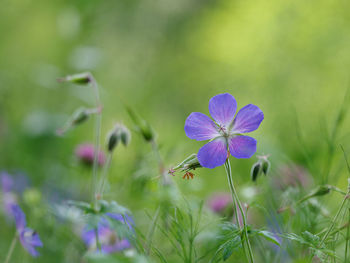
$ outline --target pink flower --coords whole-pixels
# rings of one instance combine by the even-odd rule
[[[233,206],[232,205],[232,198],[230,194],[224,193],[216,193],[218,194],[214,194],[208,201],[208,205],[211,210],[216,213],[220,214],[224,212],[228,206],[229,205]]]
[[[92,144],[86,143],[85,144],[81,144],[76,147],[75,154],[78,159],[83,163],[90,166],[91,165],[93,164],[94,158],[94,147]],[[99,166],[103,166],[106,158],[104,152],[100,151],[98,153],[98,164]]]

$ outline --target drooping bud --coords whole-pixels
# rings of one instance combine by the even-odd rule
[[[270,167],[270,163],[268,159],[269,156],[267,155],[263,155],[265,156],[258,156],[258,161],[255,163],[253,165],[251,169],[251,178],[254,183],[261,174],[267,175],[269,171]]]
[[[120,132],[120,136],[121,142],[122,142],[124,146],[128,146],[131,140],[131,134],[129,130],[129,129],[124,126],[122,126]]]
[[[61,135],[67,131],[71,128],[77,125],[79,125],[83,123],[88,120],[91,114],[97,114],[101,112],[101,107],[95,108],[90,109],[82,107],[80,108],[79,108],[74,112],[66,123],[63,128],[57,130],[58,135]]]
[[[134,123],[136,127],[137,132],[139,132],[147,142],[153,141],[155,137],[155,133],[153,129],[149,123],[138,116],[135,111],[134,111],[130,108],[127,107],[126,109],[130,117]]]
[[[251,178],[253,182],[255,182],[258,176],[261,172],[261,170],[262,166],[260,162],[255,163],[252,167],[251,172]]]
[[[127,127],[126,127],[122,124],[118,124],[120,123],[116,124],[112,131],[109,133],[107,141],[107,148],[109,152],[112,152],[118,144],[120,140],[124,146],[126,146],[130,143],[131,139],[131,135],[130,132]]]
[[[305,196],[297,202],[298,204],[303,202],[311,198],[318,196],[322,196],[328,194],[332,190],[332,186],[330,185],[319,185],[316,189],[312,190],[309,194]]]
[[[70,122],[75,125],[80,124],[86,121],[89,117],[89,111],[85,108],[79,108],[74,112],[72,116],[72,121]]]
[[[333,188],[329,185],[321,185],[317,187],[311,194],[313,196],[320,196],[328,194],[331,190]]]
[[[84,85],[91,83],[91,82],[93,79],[92,75],[88,72],[84,72],[86,73],[82,73],[71,75],[69,75],[65,77],[61,78],[58,79],[59,82],[69,82],[77,84]]]

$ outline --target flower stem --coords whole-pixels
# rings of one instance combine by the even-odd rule
[[[350,208],[348,208],[348,214],[349,216],[347,224],[346,242],[345,247],[345,251],[344,262],[347,262],[348,249],[350,236],[350,223],[349,225],[350,221]]]
[[[101,180],[99,186],[98,192],[97,194],[98,198],[103,199],[103,196],[105,185],[107,181],[108,172],[111,165],[112,156],[112,152],[109,152],[107,158],[105,165],[104,164]]]
[[[95,98],[96,108],[99,109],[95,117],[95,132],[94,153],[93,169],[92,180],[92,200],[93,206],[96,210],[97,208],[97,190],[98,168],[98,159],[100,143],[101,130],[102,116],[102,106],[100,100],[99,91],[97,83],[93,76],[91,74],[90,78],[91,82],[91,86],[94,92],[95,96]],[[100,252],[101,250],[101,246],[99,240],[98,234],[98,230],[99,229],[95,228],[96,246],[99,250]]]
[[[230,163],[228,158],[225,163],[225,168],[232,196],[233,202],[235,203],[236,201],[236,205],[234,203],[236,215],[237,213],[237,204],[238,206],[242,217],[243,225],[243,230],[244,238],[248,249],[249,262],[254,263],[254,259],[252,250],[248,235],[246,219],[246,216],[243,209],[241,204],[237,193],[233,183],[231,168]],[[239,216],[236,216],[236,221],[238,217]],[[239,222],[236,223],[239,224]],[[242,244],[243,246],[243,241]]]
[[[17,242],[17,234],[16,232],[13,238],[9,249],[5,260],[4,263],[9,263],[14,250],[15,246]]]
[[[92,184],[92,194],[93,194],[92,198],[95,208],[96,206],[96,186],[98,174],[98,156],[100,141],[101,128],[102,116],[101,112],[100,112],[96,114],[95,121],[95,132],[94,153],[93,169]],[[97,109],[101,107],[99,95],[99,92],[97,84],[94,78],[92,78],[91,83],[93,89],[95,94],[96,105]]]
[[[99,235],[98,230],[96,227],[94,230],[96,242],[96,246],[97,250],[101,253],[102,252],[101,245],[99,241]]]

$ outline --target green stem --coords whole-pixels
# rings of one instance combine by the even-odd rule
[[[101,252],[102,252],[101,243],[100,245],[99,238],[98,230],[96,227],[94,230],[96,242],[96,246],[98,251]]]
[[[95,208],[97,204],[96,201],[96,189],[98,174],[98,155],[100,143],[101,129],[102,116],[101,112],[100,112],[96,114],[95,119],[95,132],[94,153],[93,169],[92,184],[92,198]],[[98,88],[96,81],[92,78],[92,87],[95,93],[96,107],[99,108],[101,107]]]
[[[344,198],[341,204],[341,205],[332,221],[331,225],[328,229],[326,233],[323,237],[321,241],[321,245],[324,242],[329,235],[333,228],[343,208],[345,204],[345,203],[349,197],[349,189],[347,193],[347,194]]]
[[[164,164],[163,160],[160,154],[158,145],[156,141],[155,140],[151,140],[151,143],[152,149],[156,156],[158,164],[159,170],[160,175],[164,176],[165,171]]]
[[[350,236],[350,208],[348,208],[348,214],[349,216],[347,224],[348,224],[347,227],[346,242],[345,251],[344,262],[347,262],[348,249]]]
[[[152,247],[152,243],[155,230],[157,222],[159,215],[160,210],[160,206],[158,206],[158,207],[155,214],[152,219],[151,226],[150,230],[149,231],[147,237],[147,242],[146,255],[149,255],[150,251]]]
[[[253,253],[252,250],[248,235],[247,227],[246,216],[242,207],[237,193],[233,183],[231,168],[230,163],[228,158],[225,163],[225,168],[227,175],[231,192],[234,203],[236,200],[236,202],[238,206],[242,217],[243,225],[243,231],[245,238],[246,243],[250,262],[254,263]]]
[[[92,200],[93,206],[96,210],[97,208],[97,200],[96,196],[97,192],[98,166],[98,159],[100,143],[101,130],[102,116],[102,106],[100,100],[99,91],[97,83],[93,76],[89,76],[91,77],[91,86],[95,94],[95,98],[96,108],[100,109],[100,111],[96,114],[95,119],[95,132],[94,153],[93,169],[92,180]],[[96,246],[101,252],[101,246],[99,240],[98,234],[98,230],[99,229],[95,228]]]
[[[9,249],[5,260],[4,263],[9,263],[10,260],[14,250],[15,246],[17,242],[17,234],[16,232],[13,238]]]
[[[106,182],[107,182],[108,172],[111,165],[112,156],[112,152],[109,152],[107,158],[105,165],[104,164],[101,180],[99,186],[98,195],[97,193],[98,198],[103,199],[104,190]]]

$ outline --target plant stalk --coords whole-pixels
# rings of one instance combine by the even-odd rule
[[[242,217],[243,225],[243,231],[248,252],[249,260],[252,263],[254,263],[254,259],[252,250],[248,235],[247,227],[246,216],[243,209],[241,204],[237,193],[233,183],[231,168],[230,163],[228,158],[225,163],[225,168],[232,196],[233,202],[236,202],[239,208]],[[235,210],[237,213],[237,208],[235,204]]]
[[[16,232],[11,242],[10,248],[9,249],[5,260],[4,263],[9,263],[13,253],[15,246],[17,242],[17,234]]]

